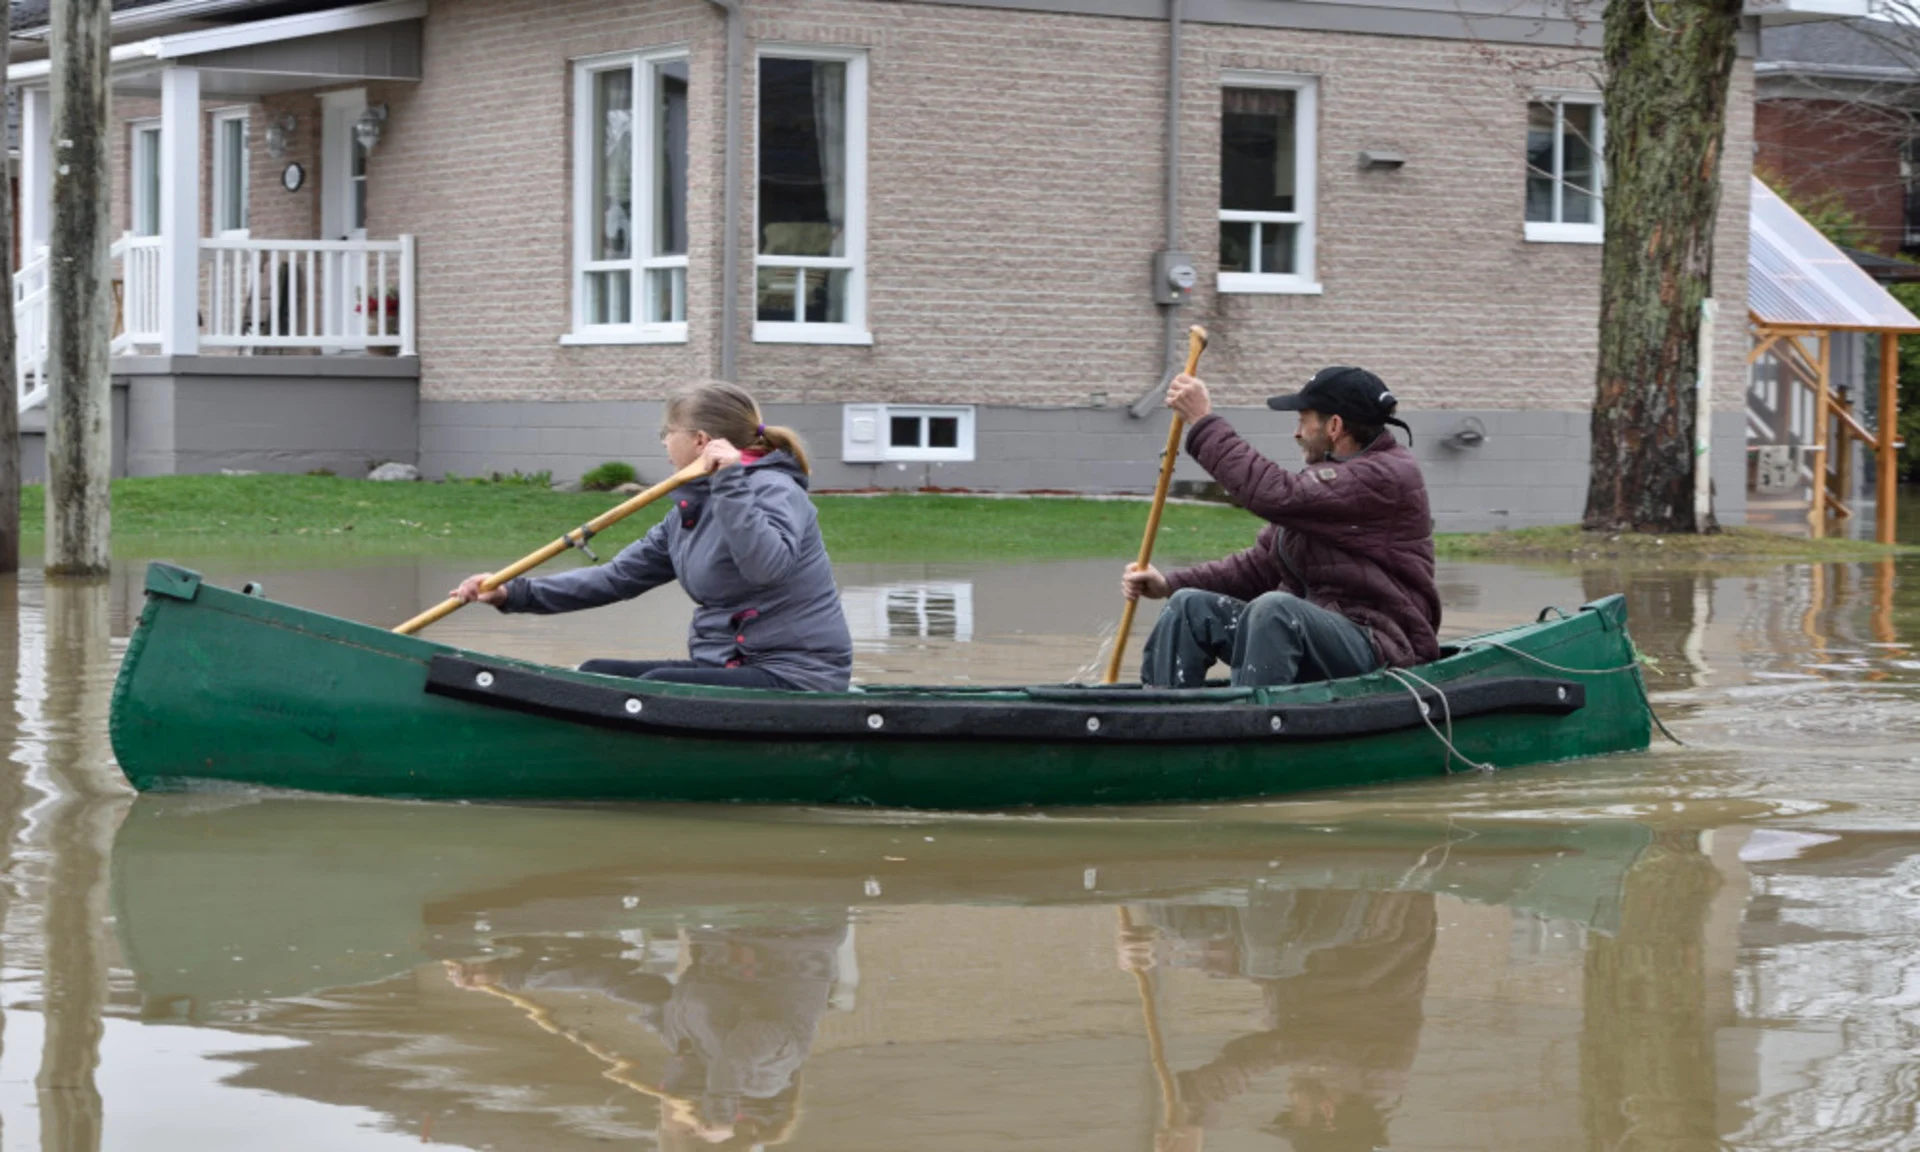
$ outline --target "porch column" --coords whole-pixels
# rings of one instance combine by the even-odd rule
[[[198,353],[200,190],[200,75],[194,68],[169,67],[161,72],[159,313],[162,355],[190,355]]]
[[[19,222],[21,243],[20,262],[23,266],[34,258],[39,249],[47,245],[50,232],[51,210],[51,109],[50,90],[43,88],[25,88],[20,91],[20,165],[18,174],[20,194]]]

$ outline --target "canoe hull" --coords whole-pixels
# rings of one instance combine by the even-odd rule
[[[1339,739],[1301,739],[1293,733],[1218,741],[1111,737],[1126,726],[1026,740],[1006,737],[1004,719],[1044,710],[1012,689],[1002,695],[924,692],[913,703],[960,710],[938,737],[882,727],[854,735],[751,730],[753,717],[794,695],[645,685],[488,657],[207,585],[185,570],[157,564],[149,571],[147,601],[115,686],[111,729],[115,753],[131,784],[142,790],[175,790],[225,784],[402,798],[512,800],[620,800],[827,804],[963,809],[1203,801],[1431,777],[1448,771],[1445,749],[1424,723]],[[1503,767],[1645,748],[1649,725],[1634,672],[1578,677],[1585,704],[1570,713],[1496,712],[1455,722],[1452,740],[1464,755]],[[640,714],[632,728],[428,690],[436,662],[445,667],[485,667],[555,687],[624,694]],[[1492,638],[1565,668],[1615,669],[1634,661],[1617,597],[1568,620],[1496,634]],[[1398,682],[1376,676],[1269,691],[1227,710],[1307,716],[1328,705],[1410,696]],[[1426,667],[1420,674],[1442,686],[1490,677],[1549,674],[1502,649],[1487,646]],[[805,697],[802,701],[877,717],[903,701],[895,694]],[[712,710],[707,728],[657,727],[650,718],[691,702]],[[967,707],[990,707],[1002,722],[997,734],[973,734],[964,719]],[[1085,707],[1087,721],[1153,709],[1155,705],[1102,703]]]

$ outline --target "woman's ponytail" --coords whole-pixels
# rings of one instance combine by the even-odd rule
[[[810,463],[802,437],[795,430],[782,426],[761,424],[759,428],[758,442],[765,445],[770,449],[784,451],[794,458],[804,473],[811,475]]]

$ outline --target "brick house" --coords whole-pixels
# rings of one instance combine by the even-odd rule
[[[1915,142],[1920,136],[1920,29],[1882,20],[1859,19],[1764,28],[1756,66],[1755,169],[1788,196],[1805,204],[1833,197],[1860,219],[1872,250],[1885,254],[1920,250],[1920,172],[1915,169]]]
[[[387,0],[358,4],[174,0],[115,7],[116,257],[122,292],[116,413],[122,467],[135,475],[229,467],[359,471],[379,460],[416,461],[426,473],[548,469],[563,480],[612,458],[660,475],[659,399],[683,381],[735,377],[813,445],[819,486],[1138,491],[1150,489],[1167,417],[1152,402],[1188,323],[1215,334],[1202,369],[1231,418],[1277,459],[1292,459],[1291,424],[1260,404],[1327,363],[1363,363],[1400,395],[1443,529],[1567,522],[1583,508],[1601,249],[1597,24],[1540,5],[1160,0]],[[1755,16],[1733,79],[1715,267],[1744,296]],[[23,90],[23,226],[30,251],[45,241],[47,213],[47,67],[18,48],[10,76]],[[1744,507],[1740,396],[1716,407],[1714,468],[1721,520],[1739,523]],[[1747,335],[1723,323],[1714,349],[1717,376],[1743,373]],[[34,12],[16,2],[16,24],[34,39]],[[31,259],[16,297],[32,301]],[[23,355],[22,392],[40,385]]]

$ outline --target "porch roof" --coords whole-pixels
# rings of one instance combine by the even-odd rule
[[[1840,331],[1920,332],[1920,320],[1767,186],[1763,181],[1753,178],[1750,216],[1749,309],[1754,322],[1766,327],[1795,330]]]
[[[171,65],[200,69],[203,93],[214,96],[253,97],[346,81],[421,79],[421,22],[427,12],[427,0],[376,0],[376,2],[159,36],[117,45],[110,50],[110,65],[114,90],[136,93],[157,92],[158,72]],[[9,83],[39,86],[49,81],[51,61],[45,59],[16,63],[6,72]]]

